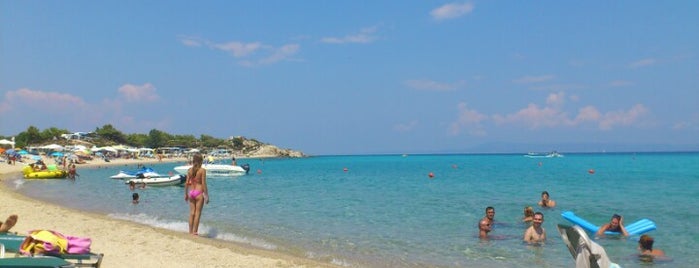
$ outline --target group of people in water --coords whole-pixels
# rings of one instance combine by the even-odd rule
[[[545,242],[547,238],[545,229],[542,225],[544,221],[544,214],[540,211],[535,212],[532,206],[526,206],[524,210],[523,222],[530,224],[523,234],[523,241],[529,244]],[[664,250],[653,248],[654,239],[651,236],[643,234],[639,239],[638,250],[642,258],[646,258],[661,257],[665,256]],[[595,234],[596,237],[603,237],[606,231],[617,232],[625,237],[630,236],[623,224],[623,216],[614,213],[609,222],[601,226]],[[485,216],[478,222],[479,230],[479,238],[484,239],[489,239],[489,234],[493,229],[495,213],[494,207],[490,206],[485,209]],[[549,193],[546,191],[541,192],[541,199],[537,204],[542,208],[555,208],[556,202],[550,199]]]

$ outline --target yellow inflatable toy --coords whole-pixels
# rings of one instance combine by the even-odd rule
[[[53,167],[46,170],[35,171],[31,166],[24,166],[23,171],[24,177],[28,179],[46,179],[67,178],[68,172],[64,170],[58,169],[53,165]]]

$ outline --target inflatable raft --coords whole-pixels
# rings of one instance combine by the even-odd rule
[[[639,235],[656,229],[656,226],[654,222],[648,219],[642,219],[633,223],[625,225],[624,226],[629,235]],[[577,216],[571,211],[566,211],[561,214],[563,218],[575,224],[592,233],[596,233],[600,227],[600,226],[595,225],[584,219]],[[616,232],[612,232],[606,231],[605,234],[615,235],[613,234],[619,235],[620,233]]]
[[[67,171],[55,168],[51,169],[36,171],[35,172],[31,166],[24,166],[23,171],[24,177],[28,179],[55,179],[66,178],[68,174]]]

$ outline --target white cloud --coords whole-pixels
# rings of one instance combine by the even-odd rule
[[[437,8],[433,9],[430,13],[433,19],[438,20],[444,20],[457,18],[470,13],[474,10],[474,5],[471,3],[449,3],[451,4],[446,4]]]
[[[235,41],[221,44],[212,44],[211,46],[214,48],[231,53],[234,57],[238,58],[243,57],[250,55],[258,50],[262,47],[262,44],[258,42],[249,43],[245,43]]]
[[[415,120],[405,123],[401,123],[397,124],[392,128],[396,131],[401,132],[408,132],[412,130],[418,125],[418,121],[416,120]]]
[[[327,37],[321,38],[321,42],[326,43],[337,44],[354,43],[358,43],[362,44],[371,43],[379,38],[374,34],[377,32],[377,27],[373,26],[375,27],[370,27],[361,29],[359,33],[348,35],[341,37]]]
[[[4,98],[0,104],[0,114],[19,107],[37,109],[44,111],[54,112],[66,109],[74,110],[78,110],[86,107],[87,105],[82,98],[72,95],[64,93],[40,91],[26,88],[22,88],[14,91],[9,91],[5,93]]]
[[[522,84],[539,83],[549,81],[555,78],[553,75],[547,74],[548,75],[532,76],[525,76],[514,80],[515,83]]]
[[[450,124],[448,132],[452,135],[457,135],[461,133],[464,129],[474,136],[484,136],[486,133],[481,124],[485,120],[488,118],[486,115],[482,114],[475,110],[468,107],[466,103],[460,102],[458,106],[457,120]]]
[[[642,104],[637,104],[627,110],[612,111],[604,113],[599,111],[596,107],[589,105],[578,110],[577,115],[572,117],[563,109],[568,99],[577,101],[577,96],[567,97],[564,92],[549,94],[546,99],[546,105],[542,106],[532,103],[513,113],[503,115],[501,114],[485,115],[473,109],[469,108],[463,103],[459,103],[459,110],[456,121],[449,126],[449,133],[455,135],[460,134],[464,128],[474,135],[486,135],[485,127],[489,122],[498,125],[520,125],[532,129],[563,127],[574,127],[585,124],[592,124],[603,130],[609,130],[618,126],[632,126],[641,124],[645,115],[649,113],[648,109]],[[676,127],[684,127],[683,123]]]
[[[656,62],[656,60],[652,58],[645,58],[647,59],[642,59],[631,63],[630,62],[629,67],[633,69],[650,66],[654,65]]]
[[[183,45],[191,47],[200,47],[205,41],[200,39],[200,38],[195,37],[182,36],[178,37],[178,38]]]
[[[636,104],[631,108],[627,111],[619,111],[607,112],[600,118],[599,123],[599,128],[605,130],[611,129],[615,126],[619,125],[624,126],[628,126],[638,122],[640,117],[648,113],[648,109],[641,104]]]
[[[558,92],[560,93],[555,93],[551,94],[547,97],[546,102],[547,104],[556,107],[562,107],[565,102],[565,97],[566,97],[564,92]]]
[[[409,80],[405,82],[405,85],[411,88],[419,90],[436,91],[451,91],[456,89],[465,83],[463,82],[458,82],[454,84],[442,83],[436,81],[428,80]]]
[[[127,102],[151,102],[159,100],[160,98],[156,93],[156,89],[151,83],[145,83],[147,84],[139,85],[125,84],[118,89],[118,92],[125,98]]]
[[[492,116],[493,121],[497,124],[521,124],[533,129],[544,127],[553,127],[563,125],[570,125],[571,123],[566,114],[560,110],[550,107],[540,107],[535,104],[529,104],[527,107],[520,110],[513,114],[505,115],[501,115],[497,114]]]
[[[602,116],[602,115],[595,106],[587,106],[582,108],[578,111],[578,114],[575,119],[575,122],[592,122],[599,121],[599,120]]]
[[[297,54],[300,49],[300,45],[296,44],[288,44],[277,47],[264,44],[260,42],[249,42],[233,41],[222,43],[212,42],[202,38],[194,37],[180,36],[179,39],[184,46],[195,47],[205,46],[211,49],[216,50],[223,51],[228,53],[238,60],[238,64],[248,67],[275,63],[281,61],[289,59],[293,55]]]

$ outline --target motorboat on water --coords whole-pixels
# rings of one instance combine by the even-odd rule
[[[207,177],[230,177],[246,175],[249,171],[250,168],[248,164],[245,164],[241,166],[236,165],[216,164],[203,164],[202,167],[205,168]],[[174,169],[178,174],[186,175],[188,171],[193,165],[176,166]]]
[[[534,158],[549,158],[564,157],[564,156],[556,151],[553,151],[547,154],[531,152],[527,153],[529,154],[524,155],[525,157]]]
[[[127,184],[133,182],[136,184],[144,184],[152,186],[162,186],[179,185],[184,183],[186,179],[185,175],[178,174],[173,176],[165,177],[157,177],[135,178],[129,179],[124,182]]]
[[[135,170],[126,171],[122,170],[117,174],[112,176],[110,176],[110,178],[115,179],[121,179],[123,180],[139,178],[139,177],[146,178],[150,177],[151,178],[169,177],[170,176],[160,174],[156,172],[151,168],[148,168],[145,167]]]

